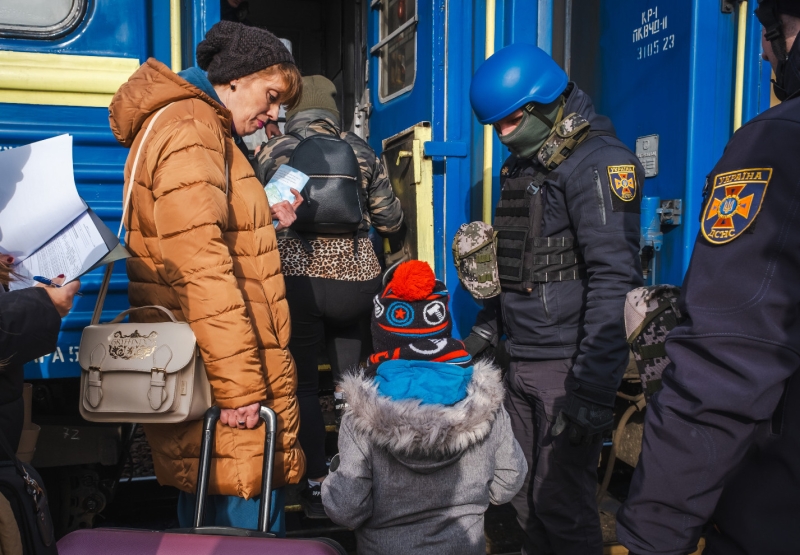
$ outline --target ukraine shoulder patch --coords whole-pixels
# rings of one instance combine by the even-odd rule
[[[772,168],[750,168],[723,173],[715,176],[713,188],[709,195],[702,217],[702,234],[711,244],[722,244],[727,243],[738,237],[752,224],[759,212],[772,174]]]
[[[620,165],[618,166],[608,166],[607,170],[609,179],[609,185],[613,193],[621,200],[625,202],[630,202],[636,198],[637,188],[635,169],[635,165]]]

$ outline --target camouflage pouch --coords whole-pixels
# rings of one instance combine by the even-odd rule
[[[659,285],[648,287],[641,287],[628,292],[626,299],[624,313],[626,333],[642,384],[646,400],[661,388],[662,372],[670,362],[665,349],[665,343],[668,333],[686,319],[677,306],[680,288],[670,285]]]
[[[483,222],[478,221],[462,225],[456,233],[452,245],[453,256],[459,279],[465,288],[474,298],[479,300],[494,297],[500,294],[500,286],[495,245],[495,234],[491,226]]]
[[[571,113],[557,124],[537,154],[539,162],[548,170],[552,171],[564,161],[587,136],[590,129],[588,121],[582,116],[576,113]]]

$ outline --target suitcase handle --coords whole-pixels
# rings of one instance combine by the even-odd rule
[[[205,511],[210,472],[210,464],[212,458],[216,424],[219,419],[221,410],[216,404],[206,411],[203,422],[203,431],[198,473],[194,522],[194,529],[202,528]],[[277,425],[277,418],[275,413],[271,408],[261,405],[258,416],[265,422],[266,429],[265,434],[264,461],[262,480],[261,497],[259,509],[258,530],[263,533],[267,533],[269,528],[272,485]]]

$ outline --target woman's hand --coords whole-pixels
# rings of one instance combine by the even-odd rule
[[[270,207],[271,215],[273,220],[278,220],[279,224],[276,228],[276,232],[287,228],[296,220],[296,209],[303,203],[303,198],[299,192],[293,188],[289,188],[295,198],[294,202],[282,201]]]
[[[68,314],[72,308],[74,296],[80,288],[80,280],[75,280],[61,287],[46,286],[39,284],[36,285],[44,287],[59,314],[62,318]],[[64,276],[60,276],[51,280],[54,284],[61,285],[64,280]]]
[[[260,403],[256,403],[235,409],[221,409],[220,416],[220,420],[223,425],[227,425],[232,428],[243,429],[254,429],[258,424],[260,419],[259,415]]]

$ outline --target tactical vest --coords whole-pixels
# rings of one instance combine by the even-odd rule
[[[576,240],[571,237],[542,237],[544,201],[543,203],[544,186],[547,175],[571,155],[582,142],[591,137],[611,134],[603,131],[591,132],[589,123],[576,112],[567,116],[557,125],[536,156],[545,171],[536,170],[533,176],[507,178],[502,187],[500,199],[495,211],[494,228],[497,233],[497,254],[498,270],[501,286],[507,290],[530,291],[538,283],[582,279],[586,277],[585,267]]]

